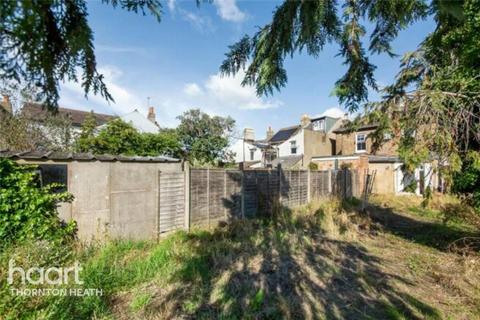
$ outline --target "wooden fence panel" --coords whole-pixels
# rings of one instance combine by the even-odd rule
[[[349,170],[327,171],[289,170],[264,169],[260,170],[247,170],[243,171],[237,170],[211,169],[190,169],[190,222],[192,226],[199,225],[212,225],[221,220],[228,220],[240,217],[255,217],[261,214],[270,215],[279,206],[292,207],[307,204],[309,200],[328,195],[333,195],[341,197],[350,197],[358,192],[358,187],[353,184],[358,183],[358,177]]]
[[[184,172],[177,172],[165,173],[161,172],[159,175],[159,220],[158,222],[159,234],[181,228],[184,226],[185,208],[185,177]]]
[[[310,174],[310,186],[311,198],[314,199],[323,197],[329,195],[330,190],[329,185],[329,176],[330,172],[328,171],[311,171]]]
[[[208,224],[209,216],[208,209],[209,203],[208,198],[209,194],[208,181],[209,180],[208,175],[209,174],[208,170],[200,169],[192,169],[190,172],[190,221],[191,226],[199,225],[203,225]]]

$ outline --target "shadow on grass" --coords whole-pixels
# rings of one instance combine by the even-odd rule
[[[290,210],[283,208],[281,215],[259,220],[234,221],[211,232],[197,232],[186,235],[188,243],[194,247],[194,254],[183,263],[183,267],[174,276],[176,288],[149,306],[148,311],[151,315],[160,314],[168,318],[181,317],[196,319],[273,319],[277,318],[304,319],[441,319],[438,311],[397,288],[393,283],[401,283],[407,286],[415,285],[400,276],[384,272],[381,267],[382,260],[371,253],[364,247],[356,243],[328,238],[319,231],[323,213],[321,209],[311,216],[294,216]]]
[[[475,232],[471,230],[464,230],[459,226],[455,226],[444,223],[427,222],[416,219],[394,211],[390,208],[381,207],[370,203],[366,208],[366,212],[372,220],[380,225],[383,230],[404,238],[408,240],[443,251],[447,250],[449,245],[458,239],[472,237],[480,237],[480,232]]]

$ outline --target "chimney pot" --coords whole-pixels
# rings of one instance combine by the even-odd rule
[[[149,107],[148,112],[147,119],[151,121],[152,123],[156,124],[156,116],[154,107]]]
[[[266,140],[270,140],[273,137],[274,133],[273,128],[272,130],[271,126],[269,126],[266,133]]]
[[[310,119],[308,115],[307,114],[303,114],[305,115],[302,115],[301,119],[300,123],[301,121],[301,126],[304,127],[308,126],[310,123]]]

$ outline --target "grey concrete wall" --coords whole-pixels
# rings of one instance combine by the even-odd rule
[[[85,241],[121,238],[141,240],[146,239],[156,239],[158,227],[159,179],[159,172],[175,172],[182,171],[182,163],[111,162],[91,161],[74,161],[68,162],[46,161],[28,161],[22,160],[18,163],[31,164],[68,164],[68,191],[74,195],[73,203],[61,203],[58,209],[60,218],[69,221],[73,220],[77,222],[79,239]]]

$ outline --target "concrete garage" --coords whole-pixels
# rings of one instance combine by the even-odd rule
[[[42,184],[57,182],[64,184],[67,191],[75,196],[74,202],[61,204],[59,211],[61,218],[66,221],[77,220],[79,239],[89,241],[119,238],[142,239],[156,239],[162,232],[189,226],[185,214],[186,195],[184,165],[180,160],[163,156],[155,157],[136,157],[48,152],[28,152],[18,153],[0,150],[0,157],[12,159],[20,164],[38,164],[39,179]],[[168,199],[167,203],[161,199]]]

